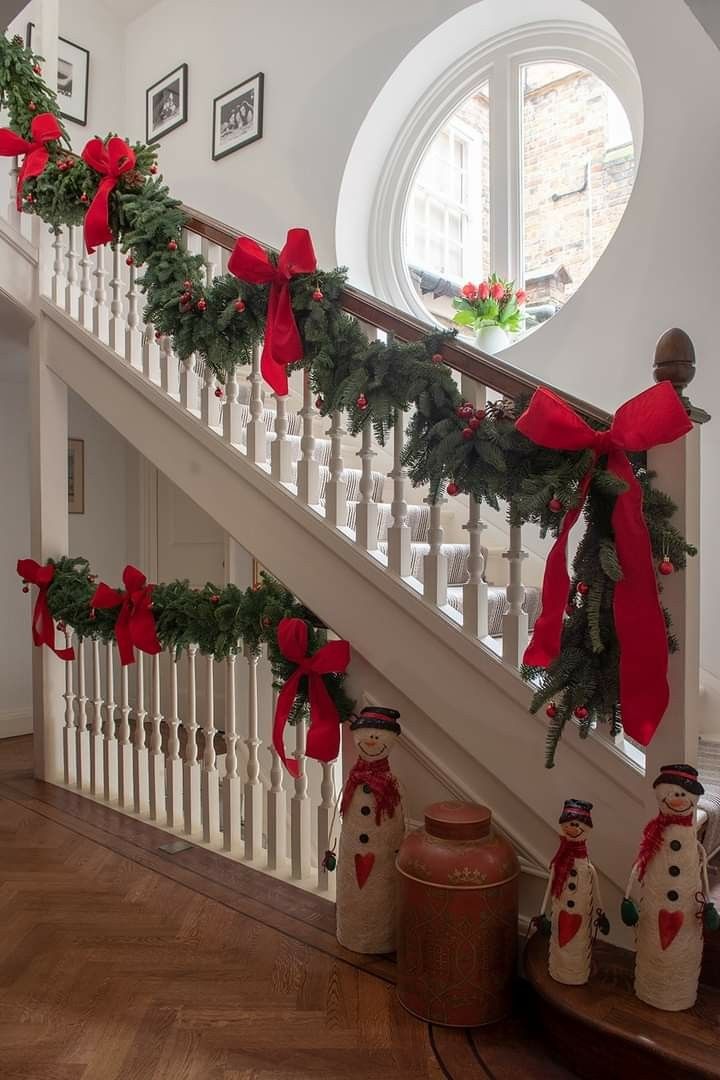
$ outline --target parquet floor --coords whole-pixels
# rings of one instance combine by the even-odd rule
[[[0,1080],[350,1080],[499,1079],[507,1076],[554,1080],[570,1077],[521,1032],[516,1021],[484,1033],[445,1031],[414,1020],[397,1003],[387,960],[355,964],[334,942],[325,909],[292,912],[281,894],[261,902],[265,879],[231,863],[203,851],[178,864],[156,850],[168,836],[31,778],[29,739],[0,741]]]

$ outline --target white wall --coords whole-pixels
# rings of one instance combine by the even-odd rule
[[[110,131],[124,136],[123,77],[124,49],[124,24],[110,8],[100,7],[97,0],[73,0],[60,3],[60,36],[90,51],[87,127],[65,120],[74,151],[79,153],[89,138],[95,135],[106,136]],[[144,139],[144,130],[137,129],[132,132],[133,139]]]

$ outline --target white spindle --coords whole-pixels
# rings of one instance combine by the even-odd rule
[[[275,749],[271,747],[270,789],[267,794],[267,866],[269,870],[274,871],[280,869],[284,863],[286,854],[287,806],[284,785],[284,772],[281,760]],[[275,703],[277,696],[276,692],[273,697]]]
[[[21,227],[22,212],[17,208],[17,182],[19,170],[17,156],[13,160],[13,165],[9,170],[9,198],[7,206],[7,222],[14,228],[19,231]]]
[[[242,430],[240,412],[238,406],[238,393],[237,368],[234,364],[226,379],[222,413],[223,439],[231,445],[239,445],[241,441],[241,434]]]
[[[267,433],[263,416],[263,381],[260,372],[260,352],[257,346],[253,349],[251,370],[248,379],[250,387],[249,414],[250,418],[246,430],[246,440],[247,454],[250,461],[256,464],[266,464],[267,458]]]
[[[274,480],[286,484],[292,484],[292,446],[288,436],[287,403],[287,396],[274,394],[276,405],[276,415],[274,425],[275,438],[271,444],[271,475]]]
[[[206,843],[217,845],[220,841],[219,795],[219,774],[217,768],[214,740],[216,732],[214,721],[214,658],[211,653],[206,659],[206,701],[204,713],[203,731],[205,741],[201,779],[201,792],[203,839]]]
[[[486,526],[481,519],[481,509],[479,501],[469,495],[469,511],[468,522],[462,527],[468,532],[469,548],[467,561],[468,581],[463,586],[463,629],[471,636],[481,638],[487,636],[489,631],[488,620],[488,586],[484,579],[485,566],[482,551],[482,534]]]
[[[203,262],[204,277],[207,284],[212,283],[213,279],[218,273],[220,261],[220,256],[218,246],[204,237],[201,240],[201,251]]]
[[[175,649],[171,650],[170,676],[170,714],[168,718],[168,737],[166,771],[167,797],[167,824],[170,828],[179,829],[183,823],[183,768],[180,752],[179,732],[178,677],[179,651]]]
[[[119,748],[115,730],[115,714],[116,706],[114,696],[113,642],[106,642],[106,684],[105,723],[103,747],[103,796],[106,801],[114,801],[118,798]]]
[[[198,729],[197,719],[196,658],[198,650],[197,645],[190,645],[187,650],[188,665],[187,721],[185,728],[187,738],[183,774],[183,799],[184,829],[187,834],[197,833],[200,826],[200,767],[198,759],[197,733]]]
[[[64,771],[64,784],[73,785],[76,781],[76,741],[74,711],[75,694],[73,688],[73,661],[69,660],[65,662],[65,691],[63,695],[65,702],[64,741],[63,739]],[[72,641],[72,636],[70,631],[66,629],[65,634],[66,647],[70,648]]]
[[[127,304],[127,316],[125,332],[125,357],[126,363],[132,366],[139,366],[141,362],[142,341],[141,324],[139,309],[139,296],[136,282],[137,274],[135,263],[129,263],[128,290],[126,294]]]
[[[121,253],[119,247],[115,245],[112,249],[112,272],[109,283],[111,296],[108,340],[111,348],[120,353],[124,352],[124,343],[125,325],[123,317]]]
[[[409,576],[411,571],[411,530],[408,522],[407,487],[407,472],[402,463],[405,418],[403,411],[395,410],[393,434],[393,468],[389,474],[393,484],[393,497],[391,505],[392,523],[388,528],[388,563],[390,571],[403,577]]]
[[[525,591],[522,581],[522,563],[529,556],[522,546],[522,526],[509,526],[509,546],[502,556],[508,560],[508,585],[506,591],[508,609],[503,618],[502,658],[504,662],[517,668],[521,666],[523,655],[528,642],[528,615],[523,609],[525,598]]]
[[[134,800],[133,805],[135,813],[145,816],[149,815],[150,807],[148,772],[148,752],[146,742],[145,722],[147,715],[145,704],[144,653],[137,649],[136,656],[136,700],[133,757]]]
[[[158,339],[153,325],[149,323],[145,327],[142,340],[142,370],[145,377],[152,381],[159,382],[159,352]]]
[[[361,462],[361,477],[359,485],[360,498],[356,510],[356,543],[365,550],[372,551],[377,549],[378,540],[377,536],[378,526],[378,504],[372,500],[373,488],[372,461],[376,454],[372,447],[373,432],[371,424],[367,421],[362,430],[361,448],[358,452]]]
[[[103,752],[102,711],[103,703],[100,664],[100,647],[98,639],[92,638],[93,713],[91,730],[90,767],[90,788],[92,795],[101,796],[103,792]]]
[[[244,787],[245,858],[249,860],[259,859],[262,848],[263,789],[260,778],[260,768],[258,750],[260,745],[259,728],[258,670],[259,652],[246,649],[245,654],[248,666],[248,733],[245,743],[248,751],[247,778]]]
[[[223,839],[224,849],[229,852],[238,853],[240,847],[242,830],[242,785],[238,770],[237,742],[239,737],[237,731],[236,690],[235,674],[237,656],[232,652],[225,661],[225,723],[226,767],[223,785]]]
[[[178,366],[172,348],[172,340],[170,336],[162,334],[158,343],[159,349],[160,383],[162,390],[171,395],[177,397],[179,393]]]
[[[134,809],[133,786],[133,748],[131,743],[129,718],[131,710],[129,700],[129,678],[127,666],[121,666],[120,673],[120,721],[118,727],[118,801],[121,807]]]
[[[83,638],[78,638],[76,650],[77,664],[77,715],[76,738],[76,784],[79,789],[90,790],[90,749],[89,734],[87,724],[87,706],[88,698],[86,694],[85,645]]]
[[[105,248],[102,244],[95,251],[95,269],[93,273],[96,283],[94,294],[93,319],[92,324],[93,334],[103,342],[107,342],[109,329],[108,322],[107,294],[105,284],[107,274],[105,268]]]
[[[300,412],[302,420],[301,458],[298,464],[297,482],[298,486],[298,496],[303,503],[309,506],[317,506],[320,501],[320,485],[319,464],[315,457],[316,440],[314,434],[314,420],[316,413],[313,401],[312,390],[309,371],[306,367],[303,371],[303,406]]]
[[[54,255],[53,260],[51,287],[51,295],[53,303],[64,308],[65,296],[64,255],[63,251],[64,245],[62,232],[59,229],[54,232],[52,246]]]
[[[327,891],[329,887],[329,873],[323,866],[323,860],[330,843],[330,831],[336,794],[335,790],[334,763],[322,763],[321,802],[317,811],[317,852],[318,874],[318,888],[322,891]]]
[[[214,426],[214,421],[218,411],[218,396],[215,391],[219,388],[216,382],[215,375],[207,362],[205,368],[203,384],[201,391],[200,419],[205,426]]]
[[[165,795],[165,763],[162,751],[162,737],[161,726],[163,718],[161,711],[160,692],[160,654],[154,654],[151,663],[152,692],[151,699],[151,733],[148,764],[149,784],[149,808],[151,820],[160,821],[166,818]]]
[[[424,567],[423,571],[424,583],[423,594],[430,603],[439,607],[445,606],[447,602],[448,560],[442,549],[444,534],[442,523],[442,507],[446,501],[442,494],[438,494],[437,500],[433,501],[430,496],[424,500],[430,507],[429,541],[430,545],[429,551],[424,557]]]
[[[197,407],[197,383],[194,366],[195,364],[195,355],[191,354],[182,361],[180,369],[180,405],[189,411],[195,411]]]
[[[327,481],[325,498],[326,518],[331,525],[340,528],[345,527],[347,523],[347,484],[344,474],[344,463],[342,453],[343,437],[347,434],[342,425],[342,413],[338,410],[334,410],[331,415],[331,425],[327,433],[331,443],[330,451],[329,476]]]
[[[79,290],[78,279],[78,244],[82,242],[80,230],[75,226],[69,226],[68,231],[68,244],[66,254],[67,267],[66,272],[65,307],[66,312],[74,318],[78,317]]]
[[[291,800],[291,875],[294,880],[300,880],[309,876],[311,872],[311,804],[308,792],[308,784],[306,770],[307,761],[305,754],[307,721],[301,719],[295,727],[296,743],[294,755],[300,772],[294,782],[294,790]]]
[[[84,242],[82,242],[81,255],[79,262],[80,274],[78,313],[78,321],[86,330],[91,330],[93,323],[93,297],[91,277],[91,259],[86,250]]]

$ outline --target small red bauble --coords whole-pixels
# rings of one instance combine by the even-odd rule
[[[234,307],[237,312],[241,313],[246,310],[246,304],[243,299],[239,299],[234,303]]]
[[[432,355],[431,359],[433,363],[438,364],[444,363],[444,357],[442,353],[437,352]]]
[[[575,610],[575,608],[572,604],[568,603],[566,606],[565,611],[566,615],[571,616]]]
[[[167,245],[167,249],[170,251],[176,251],[178,246],[176,241],[174,240],[170,240]]]
[[[41,75],[42,73],[42,69],[40,65],[41,64],[35,64],[33,67],[33,72],[37,75]]]
[[[157,164],[153,163],[149,168],[149,172],[154,175],[158,173],[158,168]]]
[[[317,287],[312,294],[312,299],[317,302],[323,300],[324,296],[323,292]]]
[[[160,340],[162,336],[163,336],[161,331],[157,330],[155,332],[155,340],[158,341]]]
[[[134,265],[134,260],[133,256],[128,254],[125,261],[128,266],[130,266]]]
[[[189,280],[185,280],[183,283],[183,288],[187,291],[191,291],[192,289],[192,282]]]
[[[28,593],[29,591],[29,586],[26,584],[24,584],[22,589],[23,593]]]
[[[464,441],[469,441],[473,439],[475,433],[473,428],[469,426],[462,430],[462,437]]]
[[[475,416],[468,421],[468,427],[474,431],[475,431],[481,426],[482,420]]]
[[[675,568],[671,561],[668,559],[664,559],[658,566],[659,573],[664,576],[669,576],[674,572]]]
[[[210,597],[210,599],[213,604],[217,604],[220,600],[220,596],[216,594],[215,594]]]
[[[548,503],[548,507],[551,512],[556,513],[560,512],[563,508],[563,505],[561,501],[554,496]]]
[[[67,167],[66,163],[63,161],[59,161],[56,166],[58,171],[62,172],[66,171]]]
[[[365,395],[361,393],[356,400],[356,407],[361,410],[367,409],[368,405],[368,401]]]
[[[558,709],[555,703],[550,703],[547,707],[545,711],[547,716],[552,719],[557,715]]]
[[[29,101],[28,106],[29,111],[33,112],[36,111],[36,106],[34,102],[30,102]]]
[[[587,595],[589,591],[589,585],[584,582],[580,582],[577,587],[577,592],[581,595]]]
[[[582,720],[586,718],[589,714],[589,710],[584,706],[579,706],[574,709],[574,715],[577,719]]]
[[[272,625],[270,617],[266,616],[264,616],[262,620],[262,623],[263,627],[268,628]]]
[[[486,416],[486,409],[477,409],[474,413],[475,419],[482,422]]]
[[[88,195],[86,193],[82,193],[79,198],[80,202],[84,204],[88,203],[89,199]]]
[[[192,298],[190,293],[184,292],[180,297],[180,302],[182,305],[186,305],[190,302]]]
[[[474,413],[473,407],[469,403],[465,403],[457,407],[456,414],[460,419],[468,420],[473,417]]]
[[[224,392],[222,388],[221,387],[217,387],[214,392],[216,397],[220,398],[224,396]]]
[[[197,301],[196,307],[198,311],[204,312],[207,307],[207,301],[202,298]]]
[[[322,410],[324,406],[324,400],[322,396],[318,396],[315,400],[315,406],[318,410]]]
[[[447,494],[451,496],[457,496],[460,492],[460,488],[458,484],[454,482],[450,482],[447,486]]]

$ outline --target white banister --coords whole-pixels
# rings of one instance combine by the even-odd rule
[[[522,526],[511,525],[509,529],[509,547],[502,555],[508,562],[508,585],[506,591],[508,609],[503,617],[502,657],[504,662],[516,668],[520,668],[528,640],[528,616],[524,609],[525,589],[522,580],[522,565],[529,553],[522,548]]]
[[[197,407],[197,381],[195,373],[195,354],[191,354],[182,361],[180,369],[180,387],[179,394],[181,407],[189,411],[195,411]]]
[[[158,382],[159,378],[159,348],[158,343],[159,337],[152,324],[148,323],[145,327],[142,340],[142,372],[147,379]]]
[[[216,846],[220,842],[219,775],[216,762],[216,754],[214,742],[216,731],[214,720],[214,656],[210,653],[206,658],[206,699],[204,712],[203,729],[205,743],[201,779],[201,802],[203,841]]]
[[[391,505],[392,522],[388,529],[388,564],[390,571],[402,577],[410,576],[411,569],[411,531],[408,521],[407,491],[408,475],[402,464],[405,416],[402,411],[395,409],[393,433],[393,468],[389,474],[393,484],[393,497]]]
[[[291,875],[294,880],[300,880],[309,876],[311,872],[311,804],[308,792],[308,784],[306,768],[307,762],[305,754],[307,721],[301,720],[295,726],[295,750],[293,755],[298,763],[298,775],[294,782],[294,789],[291,801]]]
[[[165,761],[162,751],[162,733],[161,728],[163,717],[161,712],[160,663],[160,654],[154,654],[151,659],[151,733],[148,762],[149,786],[149,816],[155,821],[164,821],[166,817],[165,796]]]
[[[305,368],[302,373],[303,379],[303,406],[299,414],[302,420],[301,458],[298,464],[297,482],[298,488],[298,496],[305,505],[316,506],[320,503],[320,483],[319,464],[315,457],[316,440],[314,434],[314,420],[316,413],[313,402],[311,382],[309,369]]]
[[[323,762],[322,767],[322,777],[320,789],[321,801],[317,811],[317,847],[318,887],[320,891],[329,891],[329,875],[327,869],[323,866],[325,852],[330,848],[330,832],[336,795],[334,770],[335,762],[327,763]]]
[[[103,793],[103,751],[102,710],[103,704],[100,661],[100,644],[97,638],[92,638],[92,645],[93,713],[90,740],[90,790],[93,795],[100,797]]]
[[[81,256],[79,261],[80,277],[78,311],[78,321],[88,331],[92,330],[93,320],[93,298],[91,276],[91,260],[83,241],[81,251]]]
[[[129,719],[131,710],[129,700],[129,678],[127,666],[121,666],[120,673],[120,721],[118,727],[118,800],[121,807],[134,808],[133,789],[133,761]]]
[[[260,744],[259,733],[258,665],[259,659],[259,651],[246,648],[245,655],[248,666],[248,733],[245,742],[248,751],[247,776],[244,788],[245,859],[254,860],[259,858],[262,850],[263,789],[260,779],[259,748]]]
[[[347,526],[347,483],[345,478],[342,445],[346,432],[342,426],[342,413],[338,410],[334,410],[331,414],[331,425],[327,433],[330,440],[330,450],[329,477],[327,482],[325,499],[326,519],[333,527],[340,528]]]
[[[222,412],[222,428],[224,440],[231,445],[240,445],[242,429],[240,411],[238,405],[238,398],[239,388],[237,378],[237,366],[233,365],[226,380]]]
[[[116,245],[111,248],[112,270],[109,283],[111,295],[108,340],[110,347],[120,354],[124,353],[124,340],[125,324],[123,316],[121,253],[119,247]]]
[[[85,642],[80,636],[77,640],[76,654],[77,658],[77,714],[76,737],[76,784],[79,789],[90,790],[90,751],[89,734],[87,724],[87,706],[85,656]]]
[[[168,719],[168,735],[166,773],[167,797],[167,826],[174,829],[181,829],[183,822],[183,766],[180,754],[179,727],[178,677],[179,649],[173,648],[170,653],[170,713]]]
[[[172,340],[169,335],[163,334],[158,341],[160,372],[160,384],[163,391],[175,397],[179,396],[179,376],[177,363],[172,348]]]
[[[430,507],[429,542],[429,551],[424,557],[423,576],[424,580],[423,589],[423,594],[426,600],[438,607],[444,607],[447,603],[448,559],[442,549],[444,534],[442,523],[442,507],[447,501],[442,493],[438,493],[437,497],[434,501],[430,495],[424,500]]]
[[[226,760],[225,775],[223,783],[223,845],[225,850],[231,853],[239,853],[242,836],[242,785],[238,770],[237,745],[238,741],[236,697],[236,653],[230,653],[225,662],[225,726]]]
[[[489,634],[488,613],[488,586],[484,579],[485,566],[482,550],[482,534],[486,526],[481,519],[481,505],[473,496],[468,496],[469,509],[468,522],[462,526],[468,533],[469,547],[467,561],[468,580],[463,586],[463,627],[466,633],[474,637],[483,638]]]
[[[216,395],[216,390],[223,390],[216,382],[215,376],[209,364],[205,363],[203,383],[200,394],[200,419],[203,424],[210,427],[214,426],[213,419],[218,414],[218,399],[221,395]]]
[[[204,237],[201,240],[201,253],[203,261],[203,272],[205,283],[210,284],[218,273],[220,262],[219,247]]]
[[[65,293],[64,254],[63,234],[58,228],[53,235],[52,246],[54,254],[52,267],[51,288],[51,296],[53,303],[64,308]]]
[[[281,868],[284,863],[286,856],[287,810],[286,793],[284,786],[284,773],[282,763],[278,754],[274,747],[270,747],[271,760],[270,775],[270,787],[267,794],[267,868],[271,871],[275,871]]]
[[[271,474],[273,479],[284,484],[292,484],[293,479],[292,470],[292,447],[288,435],[287,404],[287,396],[274,394],[276,405],[276,414],[274,424],[274,431],[275,437],[271,444]]]
[[[249,420],[246,431],[246,445],[248,458],[252,463],[265,465],[267,461],[267,432],[263,416],[263,380],[260,371],[260,349],[255,345],[252,355],[251,369],[247,379],[250,385],[249,412]]]
[[[78,317],[79,290],[78,281],[78,241],[82,242],[82,235],[77,226],[69,226],[68,231],[68,244],[66,254],[67,270],[66,268],[65,311],[74,318]]]
[[[95,252],[95,269],[92,274],[95,278],[94,302],[92,320],[92,330],[94,335],[102,341],[107,343],[109,326],[108,321],[107,295],[105,285],[107,274],[105,268],[105,245],[100,245]]]
[[[361,476],[359,486],[360,497],[356,510],[356,542],[364,551],[377,551],[378,540],[377,536],[378,526],[378,504],[372,499],[373,489],[372,461],[376,454],[372,447],[373,432],[372,425],[368,422],[363,426],[361,440],[361,448],[358,452],[358,456],[361,460]]]
[[[73,785],[76,780],[76,742],[74,714],[74,704],[75,696],[73,688],[73,661],[69,660],[65,662],[65,690],[63,695],[65,702],[65,709],[63,749],[63,764],[64,784]],[[70,648],[72,641],[72,635],[70,630],[66,629],[64,633],[65,639],[65,647]]]
[[[105,725],[103,747],[103,798],[110,803],[118,798],[119,754],[119,747],[115,730],[115,716],[116,704],[114,700],[113,642],[109,641],[105,645],[106,674]]]
[[[200,826],[201,799],[200,770],[198,756],[197,733],[198,729],[197,718],[196,658],[199,646],[192,644],[187,648],[188,664],[187,708],[187,720],[185,724],[186,740],[185,760],[183,767],[183,801],[184,831],[190,835],[196,833]]]
[[[9,197],[7,205],[6,218],[9,224],[18,231],[20,231],[21,225],[22,213],[17,206],[17,183],[19,171],[18,158],[16,157],[12,159],[13,165],[8,171],[9,185]]]
[[[128,290],[126,294],[127,304],[127,315],[125,333],[125,360],[128,365],[138,367],[141,363],[142,342],[141,323],[139,311],[139,295],[137,285],[137,271],[133,258],[129,256]]]
[[[135,813],[145,815],[149,814],[148,752],[146,744],[145,721],[147,714],[145,707],[144,660],[144,653],[137,649],[136,654],[136,696],[135,725],[133,755],[134,807]]]

